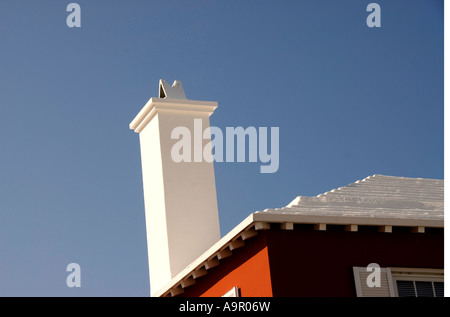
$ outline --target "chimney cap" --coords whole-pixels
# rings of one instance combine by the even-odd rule
[[[164,79],[160,79],[159,84],[159,98],[172,99],[187,99],[185,95],[183,87],[181,83],[181,81],[175,80],[172,85],[172,86],[166,81]]]
[[[129,128],[139,134],[156,114],[160,110],[168,110],[175,111],[179,113],[188,114],[188,113],[198,115],[202,113],[210,116],[218,106],[217,102],[192,100],[186,98],[183,88],[180,81],[175,80],[171,87],[165,80],[160,79],[159,88],[160,90],[158,98],[152,97],[140,111],[130,124]]]

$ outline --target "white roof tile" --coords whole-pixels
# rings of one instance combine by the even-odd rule
[[[267,209],[256,213],[269,215],[287,215],[294,216],[300,221],[303,216],[324,216],[344,218],[352,217],[363,218],[381,218],[386,219],[393,218],[399,220],[403,219],[408,220],[415,219],[419,220],[444,221],[444,181],[435,179],[412,178],[377,175],[373,175],[349,185],[312,197],[299,196],[285,207],[277,209]]]

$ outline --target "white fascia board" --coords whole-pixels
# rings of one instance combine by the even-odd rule
[[[253,213],[254,221],[258,221],[272,223],[283,223],[288,222],[306,224],[316,224],[320,223],[342,225],[366,225],[383,226],[387,225],[396,226],[417,226],[442,228],[444,225],[444,220],[426,219],[413,219],[381,217],[341,216],[317,215],[292,214],[286,213],[256,212]]]
[[[162,288],[156,292],[152,293],[154,297],[159,297],[163,295],[172,288],[181,282],[185,278],[201,266],[218,252],[222,249],[235,238],[239,236],[242,232],[249,228],[254,222],[254,214],[250,214],[250,215],[223,237],[216,243],[190,264],[178,274],[167,284]]]

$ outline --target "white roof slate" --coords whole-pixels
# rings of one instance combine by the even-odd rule
[[[347,218],[354,218],[358,219],[354,224],[376,224],[378,219],[381,224],[402,225],[408,225],[415,220],[424,222],[423,224],[439,227],[443,226],[444,212],[444,181],[435,179],[414,178],[374,175],[343,187],[312,197],[298,196],[286,207],[275,209],[268,209],[256,212],[258,214],[271,215],[275,217],[283,215],[292,219],[296,218],[298,223],[303,218],[315,216],[319,217],[340,218],[337,223],[341,223]]]

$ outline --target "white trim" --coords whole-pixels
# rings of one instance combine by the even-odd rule
[[[222,250],[217,253],[217,258],[220,260],[224,259],[232,255],[232,253],[230,249],[227,248]]]
[[[280,226],[281,229],[284,230],[293,230],[294,228],[294,223],[290,222],[284,222],[286,223],[281,223]]]
[[[391,297],[395,297],[395,292],[396,284],[392,277],[392,272],[390,267],[386,268],[386,272],[388,281],[390,295]]]
[[[361,273],[367,273],[367,267],[353,267],[353,271],[356,293],[357,297],[367,297],[367,295],[363,294],[363,283],[367,283],[361,279]],[[384,275],[387,280],[387,284],[383,290],[383,286],[374,288],[374,290],[376,289],[381,290],[388,291],[390,297],[393,297],[395,293],[394,288],[393,281],[391,276],[391,272],[390,268],[380,268],[380,273]],[[380,296],[380,294],[375,294],[377,295],[372,295],[375,296]],[[371,292],[366,289],[366,292]]]
[[[352,232],[357,232],[358,230],[358,225],[352,224],[348,225],[345,226],[345,231]]]
[[[382,225],[384,226],[379,226],[378,231],[382,233],[392,233],[392,225]]]
[[[318,224],[314,224],[314,230],[322,231],[326,231],[327,225],[326,223],[316,223]]]
[[[181,287],[184,288],[188,287],[196,283],[195,279],[192,277],[188,277],[188,278],[182,281],[181,283]]]
[[[392,267],[387,267],[385,268],[381,268],[381,272],[387,275],[388,285],[390,297],[398,297],[397,280],[412,281],[442,282],[444,282],[444,269],[416,268]],[[353,267],[353,272],[356,291],[357,297],[364,297],[362,283],[364,283],[361,278],[361,273],[366,272],[366,267]]]
[[[254,229],[248,229],[250,230],[243,231],[240,236],[243,241],[244,241],[253,237],[257,235],[258,234],[256,230]]]
[[[412,233],[425,233],[425,227],[423,226],[419,226],[417,227],[413,227],[411,230]]]
[[[233,241],[229,244],[229,249],[232,251],[236,249],[240,248],[244,246],[244,241],[242,239],[238,239]]]
[[[220,297],[240,297],[239,294],[239,288],[236,286],[235,286],[223,295]]]
[[[349,216],[335,215],[337,216],[313,214],[309,215],[305,214],[286,213],[267,211],[257,212],[253,213],[255,221],[274,223],[278,223],[291,222],[295,224],[318,224],[341,225],[350,225],[383,226],[421,227],[433,227],[444,228],[444,220],[431,219],[409,218],[380,217],[358,216]]]
[[[259,230],[265,230],[270,229],[270,223],[266,222],[255,222],[254,228],[258,231]]]
[[[130,129],[137,133],[141,132],[155,115],[159,111],[195,112],[202,112],[210,116],[218,106],[217,102],[204,101],[200,101],[184,99],[170,99],[156,98],[152,97],[133,120],[129,126]]]
[[[354,282],[355,282],[356,293],[357,297],[363,297],[361,283],[360,273],[362,268],[360,267],[353,267]]]
[[[444,269],[408,268],[392,268],[392,277],[394,288],[394,297],[398,297],[399,295],[396,281],[400,280],[407,281],[416,281],[439,282],[444,282]]]

